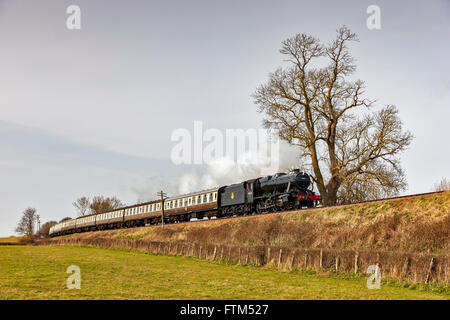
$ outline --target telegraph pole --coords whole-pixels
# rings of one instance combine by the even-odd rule
[[[40,217],[41,216],[37,215],[37,230],[38,228],[37,232],[40,238]]]
[[[166,198],[166,192],[165,194],[162,190],[156,194],[161,197],[161,205],[162,211],[161,209],[162,213],[161,219],[162,225],[162,229],[164,226],[164,202]]]

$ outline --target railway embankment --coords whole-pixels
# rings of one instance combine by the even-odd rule
[[[197,257],[215,260],[227,260],[245,264],[270,265],[279,268],[303,268],[327,270],[342,272],[360,272],[372,264],[379,265],[385,275],[417,282],[450,282],[450,191],[443,193],[351,205],[236,218],[169,225],[105,231],[71,235],[50,240],[41,244],[70,244],[133,249],[150,251],[156,253],[192,255]]]

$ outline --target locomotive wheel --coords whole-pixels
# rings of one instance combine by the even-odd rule
[[[257,203],[256,206],[256,213],[260,214],[265,212],[264,208],[262,203]]]

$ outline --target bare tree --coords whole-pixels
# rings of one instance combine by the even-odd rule
[[[434,191],[443,191],[450,190],[450,180],[445,179],[447,178],[442,178],[440,182],[436,183],[433,188]]]
[[[80,198],[79,198],[74,202],[72,203],[73,205],[76,209],[78,213],[78,216],[83,216],[89,213],[89,211],[91,203],[89,198],[84,196]]]
[[[57,224],[57,222],[55,221],[51,221],[44,223],[41,227],[39,231],[39,235],[45,237],[49,237],[49,232],[50,228]]]
[[[92,201],[90,207],[91,212],[95,214],[102,213],[114,210],[123,206],[122,202],[117,198],[115,197],[111,197],[97,196],[92,199]]]
[[[34,208],[29,207],[24,211],[21,219],[15,230],[17,233],[21,234],[30,239],[33,239],[35,227],[36,221],[37,223],[37,218],[36,209]]]
[[[260,112],[265,114],[263,125],[267,128],[276,131],[280,138],[301,148],[301,161],[310,172],[326,205],[384,196],[386,194],[396,194],[406,187],[405,177],[398,158],[398,153],[406,149],[413,137],[410,132],[402,132],[402,123],[394,106],[387,106],[376,112],[368,112],[375,102],[364,98],[364,81],[348,79],[357,69],[347,47],[347,42],[358,41],[357,36],[344,26],[337,30],[336,39],[327,45],[323,45],[317,38],[304,34],[299,34],[282,42],[281,52],[290,66],[284,69],[280,68],[270,74],[268,82],[258,87],[253,96]]]

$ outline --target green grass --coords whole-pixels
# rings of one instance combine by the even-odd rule
[[[429,290],[405,288],[393,285],[382,285],[381,290],[370,290],[366,288],[365,278],[343,279],[333,276],[323,277],[305,272],[277,272],[272,270],[245,266],[233,266],[217,263],[206,262],[184,257],[162,256],[131,251],[77,247],[49,246],[42,247],[24,246],[0,247],[0,299],[450,299],[450,295]],[[65,287],[68,275],[65,270],[71,265],[78,265],[81,270],[81,290],[70,290]]]

